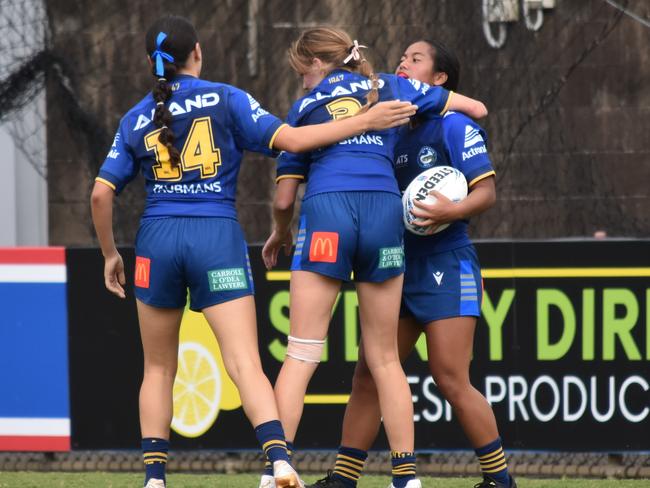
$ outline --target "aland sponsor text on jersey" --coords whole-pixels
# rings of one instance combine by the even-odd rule
[[[172,84],[172,96],[167,105],[172,115],[170,127],[176,138],[174,144],[180,154],[180,164],[172,164],[167,147],[159,141],[160,129],[151,122],[156,105],[150,93],[123,117],[109,153],[99,172],[98,180],[110,186],[118,193],[141,171],[145,179],[147,198],[143,219],[166,216],[226,217],[236,218],[235,201],[236,186],[243,150],[249,150],[274,155],[270,145],[282,122],[264,109],[250,94],[226,84],[210,82],[185,75],[176,76]]]
[[[307,180],[305,200],[318,193],[337,191],[383,191],[399,194],[393,169],[394,148],[398,138],[398,131],[394,129],[370,132],[346,139],[336,144],[302,155],[283,153],[278,162],[278,178],[289,177],[303,178]],[[289,112],[288,123],[293,126],[322,123],[354,115],[367,103],[367,96],[372,86],[372,82],[360,74],[340,69],[334,71],[305,96],[297,101]],[[378,80],[379,101],[399,99],[409,101],[418,106],[420,112],[428,116],[437,116],[445,111],[450,93],[439,87],[434,87],[412,80],[406,80],[393,75],[381,74]]]

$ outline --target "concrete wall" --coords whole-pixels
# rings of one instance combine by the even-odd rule
[[[54,50],[68,61],[64,86],[56,73],[48,78],[48,139],[50,238],[52,244],[94,244],[88,204],[92,180],[107,151],[119,119],[153,84],[146,66],[143,37],[148,24],[163,12],[187,15],[198,28],[205,57],[203,77],[232,83],[251,92],[271,111],[284,117],[293,99],[300,95],[300,80],[289,70],[284,51],[304,26],[324,22],[344,27],[362,42],[371,46],[377,69],[392,71],[407,43],[424,36],[442,39],[457,51],[463,64],[461,91],[484,100],[492,112],[484,124],[490,137],[490,149],[497,171],[499,201],[494,209],[474,221],[472,236],[490,238],[524,238],[591,236],[596,229],[605,229],[611,236],[650,236],[649,208],[650,96],[649,29],[600,0],[559,0],[557,8],[547,13],[544,26],[536,33],[526,30],[523,21],[510,25],[507,44],[500,51],[490,48],[482,35],[480,2],[473,0],[326,0],[126,1],[71,2],[56,0],[48,2]],[[264,240],[269,231],[274,168],[273,161],[251,154],[245,160],[240,177],[238,208],[249,242]],[[137,180],[119,198],[115,216],[117,241],[132,243],[143,203],[142,182]],[[257,4],[257,53],[249,50],[247,25],[249,6]],[[642,0],[623,2],[640,15],[650,19],[650,5]],[[77,106],[73,111],[69,102],[63,103],[66,86],[71,88]],[[249,60],[257,54],[256,76],[250,74]]]

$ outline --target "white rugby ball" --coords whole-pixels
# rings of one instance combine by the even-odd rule
[[[430,226],[424,227],[417,225],[420,220],[410,212],[415,207],[413,202],[417,200],[427,204],[432,204],[436,202],[436,198],[428,193],[432,190],[436,190],[454,202],[462,201],[468,194],[467,182],[463,174],[458,170],[450,166],[435,166],[424,171],[414,178],[405,190],[402,198],[403,206],[403,220],[407,230],[417,235],[426,235],[430,230]],[[436,227],[433,233],[439,232],[448,227],[449,222]]]

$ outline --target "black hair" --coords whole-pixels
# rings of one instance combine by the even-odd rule
[[[162,129],[159,135],[159,141],[167,147],[172,165],[176,166],[180,165],[180,153],[173,144],[175,136],[169,127],[172,119],[172,115],[165,103],[171,98],[172,91],[171,86],[168,82],[174,78],[180,68],[184,66],[190,54],[198,41],[198,36],[193,25],[184,17],[168,15],[158,19],[149,27],[145,38],[147,54],[152,58],[152,74],[157,78],[152,93],[156,106],[153,119],[154,125]],[[173,62],[163,59],[164,73],[161,77],[156,72],[156,61],[152,56],[157,49],[173,57]],[[158,35],[162,32],[167,36],[158,48],[157,43]]]
[[[447,81],[442,85],[445,89],[457,91],[460,79],[460,63],[455,53],[444,44],[442,42],[434,40],[422,39],[422,42],[426,43],[430,46],[434,69],[435,72],[443,72],[447,74]]]

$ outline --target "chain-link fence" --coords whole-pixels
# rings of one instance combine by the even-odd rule
[[[43,95],[44,82],[43,55],[47,41],[47,22],[44,4],[39,1],[22,1],[0,0],[0,125],[4,126],[14,141],[14,145],[22,154],[25,159],[41,177],[46,178],[45,126],[45,105]]]
[[[490,149],[497,171],[499,201],[496,207],[475,222],[473,236],[487,238],[546,238],[590,236],[599,228],[614,236],[637,237],[650,235],[648,182],[650,142],[646,136],[650,102],[648,46],[650,29],[604,0],[558,1],[538,33],[527,30],[521,22],[508,25],[508,43],[500,50],[492,49],[482,36],[482,5],[474,0],[386,0],[378,3],[361,0],[199,0],[130,2],[123,0],[108,2],[61,1],[0,0],[0,56],[4,61],[0,70],[0,120],[9,121],[18,146],[48,179],[51,244],[90,244],[94,243],[87,202],[94,175],[102,161],[120,117],[150,89],[153,82],[146,65],[143,34],[157,16],[168,13],[187,15],[197,27],[204,51],[204,78],[232,83],[249,91],[281,117],[301,93],[301,82],[288,66],[285,51],[303,28],[324,24],[339,25],[370,47],[369,54],[378,71],[392,71],[408,42],[421,38],[440,38],[456,50],[462,61],[461,91],[486,101],[492,113],[484,123],[490,138]],[[250,154],[242,169],[239,193],[240,216],[250,241],[262,241],[269,231],[274,161]],[[135,183],[117,200],[116,231],[118,242],[132,243],[143,202],[142,184]],[[38,132],[23,120],[27,105],[47,127],[47,143],[36,139]],[[617,2],[640,18],[650,18],[650,5],[641,0]],[[29,105],[45,82],[47,107]]]

